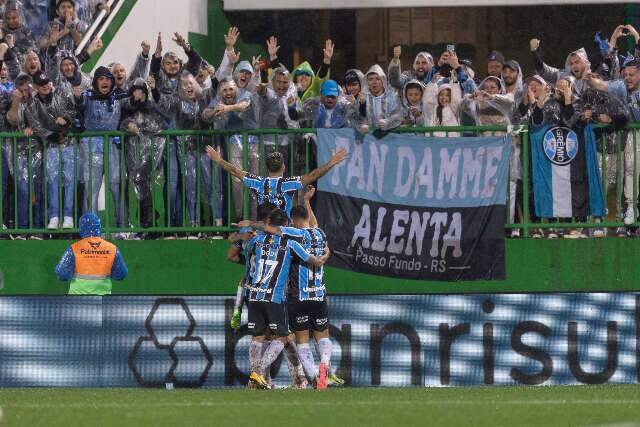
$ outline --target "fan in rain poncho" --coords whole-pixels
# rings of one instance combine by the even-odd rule
[[[154,89],[154,96],[159,96],[158,107],[160,112],[180,129],[203,129],[207,126],[202,122],[201,115],[203,111],[216,94],[213,85],[203,91],[192,74],[184,70],[181,75],[177,93],[160,92]],[[207,194],[206,200],[210,202],[211,177],[210,162],[203,149],[209,143],[201,136],[188,135],[181,139],[178,147],[180,166],[185,183],[184,187],[186,194],[187,211],[192,226],[198,225],[200,219],[197,211],[197,200],[200,193],[197,187],[197,175],[199,174],[203,189]],[[172,204],[172,209],[177,209],[180,205]]]
[[[73,98],[59,90],[55,89],[47,76],[43,73],[38,73],[32,81],[37,92],[26,111],[27,120],[36,135],[42,139],[46,145],[46,165],[48,196],[48,213],[49,221],[48,228],[58,228],[61,216],[64,216],[63,228],[73,228],[74,198],[76,187],[76,160],[74,152],[74,143],[64,134],[70,130],[77,116]],[[63,205],[61,210],[59,204],[59,192],[64,188]],[[61,174],[61,186],[58,179]]]
[[[238,88],[234,80],[224,80],[220,82],[217,95],[208,105],[202,115],[204,121],[213,124],[214,129],[239,132],[228,137],[227,142],[230,146],[232,163],[243,170],[243,141],[242,130],[257,129],[256,116],[256,111],[259,95],[253,95],[246,90],[242,91]],[[253,134],[247,137],[248,151],[248,171],[253,174],[259,174],[259,138]],[[243,204],[243,183],[236,178],[232,178],[232,188],[235,214],[237,219],[242,216]],[[251,215],[255,214],[256,203],[252,199],[251,208]],[[221,202],[222,195],[220,191],[217,196]],[[222,218],[221,209],[217,215]],[[219,171],[216,176],[222,176]]]
[[[98,67],[95,72],[90,89],[85,91],[79,96],[74,96],[76,107],[83,117],[83,127],[89,131],[118,131],[123,107],[128,97],[122,93],[116,92],[115,79],[107,67]],[[81,159],[81,178],[85,185],[85,197],[83,212],[97,212],[99,192],[101,187],[104,168],[104,153],[105,143],[103,137],[83,137],[80,151]],[[122,180],[126,180],[126,176],[122,176],[124,169],[120,164],[124,151],[120,137],[110,137],[107,144],[109,159],[108,185],[114,200],[115,224],[119,227],[128,227],[127,203],[122,203],[120,190]]]
[[[138,78],[132,84],[129,90],[129,98],[125,104],[122,113],[121,130],[130,132],[135,135],[126,137],[125,146],[125,157],[127,169],[137,198],[140,202],[140,222],[142,227],[147,228],[154,226],[154,212],[152,212],[151,191],[151,185],[161,164],[164,151],[165,138],[156,136],[165,129],[166,123],[165,119],[158,110],[157,106],[149,97],[149,89],[144,79]]]
[[[559,80],[567,76],[572,76],[576,80],[573,86],[574,94],[574,100],[580,97],[582,93],[588,86],[584,78],[591,70],[591,64],[589,60],[585,49],[581,48],[570,53],[565,60],[564,68],[560,69],[550,66],[543,61],[538,51],[539,41],[537,45],[532,39],[531,44],[533,58],[536,71],[543,79],[551,84],[555,84]]]
[[[44,201],[43,192],[43,172],[42,167],[43,153],[42,141],[37,138],[26,138],[33,133],[26,116],[28,106],[32,103],[33,96],[31,88],[32,77],[22,72],[15,80],[15,87],[13,95],[9,102],[8,93],[2,100],[11,103],[6,115],[7,123],[7,130],[23,133],[25,137],[16,139],[15,152],[13,144],[9,141],[5,141],[5,153],[8,159],[16,159],[9,162],[6,169],[15,177],[17,187],[18,221],[18,228],[42,228],[44,224],[43,205]],[[34,202],[33,209],[33,219],[29,215],[29,209],[33,198]],[[34,227],[29,227],[30,223]]]
[[[387,78],[384,72],[380,66],[376,64],[369,69],[365,76],[367,84],[367,91],[360,101],[360,131],[365,133],[372,129],[388,130],[399,126],[402,122],[403,117],[402,104],[400,98],[395,90],[387,86]]]
[[[511,125],[511,116],[514,103],[514,95],[511,93],[506,93],[505,85],[502,79],[490,75],[481,82],[476,92],[472,94],[466,95],[463,99],[461,108],[474,118],[476,125],[482,126],[499,125]]]
[[[394,57],[391,61],[388,68],[389,85],[401,91],[406,83],[412,80],[417,80],[425,85],[432,81],[434,71],[434,61],[433,56],[428,52],[424,51],[418,53],[414,60],[412,69],[403,72],[401,69],[400,52],[394,52]]]

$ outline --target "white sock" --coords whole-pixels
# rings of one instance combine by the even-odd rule
[[[318,348],[319,350],[321,363],[325,363],[329,365],[331,356],[332,348],[332,343],[330,338],[323,338],[318,341]]]
[[[238,286],[237,291],[235,303],[234,308],[235,309],[237,310],[241,308],[244,294],[244,289],[242,286]]]
[[[250,370],[255,373],[259,368],[261,357],[263,343],[258,341],[252,340],[250,344],[249,351],[249,356]]]
[[[307,376],[307,378],[312,379],[316,378],[316,368],[312,352],[308,343],[297,344],[298,354],[301,362],[305,372]]]
[[[270,341],[268,346],[263,355],[260,362],[260,368],[259,373],[263,375],[269,368],[271,364],[275,361],[282,351],[285,345],[279,340],[275,339],[275,340]]]

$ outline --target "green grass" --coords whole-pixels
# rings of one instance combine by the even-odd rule
[[[357,388],[331,389],[326,392],[286,390],[267,391],[231,390],[176,390],[172,391],[135,389],[0,389],[1,425],[92,426],[114,425],[119,426],[228,426],[340,426],[344,427],[367,426],[587,426],[640,426],[640,385],[606,385],[600,386],[547,387],[406,388]]]

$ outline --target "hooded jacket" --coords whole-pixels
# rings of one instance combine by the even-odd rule
[[[378,120],[384,119],[386,122],[384,130],[392,129],[400,125],[402,121],[402,106],[401,101],[396,91],[388,87],[387,79],[386,75],[380,66],[375,64],[366,73],[365,78],[371,74],[377,74],[381,79],[383,84],[384,90],[383,94],[377,97],[367,91],[366,96],[366,115],[364,118],[364,123],[369,125],[370,129],[378,126]],[[378,103],[380,108],[377,108],[376,103]]]
[[[478,101],[471,98],[471,95],[466,95],[463,99],[461,108],[474,118],[476,125],[482,126],[489,125],[510,125],[514,106],[514,95],[511,93],[506,93],[504,81],[494,76],[488,76],[479,84],[479,90],[483,90],[485,85],[488,80],[495,80],[500,87],[500,93],[495,95],[494,99]]]
[[[88,294],[93,295],[111,295],[112,285],[111,279],[122,280],[128,275],[128,269],[117,247],[101,237],[101,226],[99,218],[95,213],[83,214],[79,221],[79,229],[82,240],[71,245],[65,252],[55,269],[56,276],[62,281],[71,281],[69,294],[76,295]]]
[[[460,107],[462,100],[462,92],[460,86],[456,84],[443,84],[438,86],[436,95],[435,96],[435,103],[430,103],[430,107],[428,113],[428,126],[460,126],[459,113]],[[441,92],[447,89],[450,89],[450,104],[441,108],[441,122],[438,116],[438,109],[439,103],[438,98]],[[433,136],[447,136],[447,133],[437,133]],[[458,136],[458,134],[449,133],[448,136]]]
[[[585,72],[581,78],[576,80],[573,88],[574,96],[574,100],[580,97],[580,96],[585,89],[589,87],[585,80],[583,78],[585,73],[591,70],[591,64],[584,48],[581,48],[570,53],[565,60],[565,68],[561,70],[550,66],[543,62],[537,51],[533,52],[534,56],[534,61],[536,68],[538,74],[549,83],[554,84],[559,80],[567,76],[575,77],[572,73],[570,67],[570,61],[573,55],[577,55],[586,66]]]
[[[163,131],[166,127],[166,122],[159,110],[157,104],[150,99],[150,94],[146,83],[141,77],[132,82],[127,99],[123,106],[122,115],[122,120],[120,126],[120,130],[128,131],[128,127],[129,123],[135,123],[143,136],[150,136],[155,135]],[[133,100],[133,91],[140,88],[145,92],[147,96],[145,102],[137,102]]]
[[[415,68],[402,72],[401,69],[401,61],[392,60],[388,68],[389,80],[389,84],[400,91],[409,80],[418,80],[425,85],[431,82],[434,72],[434,61],[433,57],[429,52],[424,51],[417,54],[414,60],[414,66],[419,57],[424,57],[431,66],[430,70],[425,75],[422,79],[418,78],[415,72]]]
[[[330,78],[330,73],[331,72],[327,71],[325,76],[321,77],[314,72],[310,64],[306,60],[293,70],[292,75],[292,80],[295,80],[295,76],[299,74],[307,74],[311,76],[311,83],[304,92],[301,97],[299,93],[298,94],[299,99],[303,102],[312,97],[316,97],[320,95],[320,90],[323,83]]]
[[[182,65],[176,76],[169,76],[164,70],[162,66],[166,59],[172,57],[177,57],[176,53],[170,52],[165,53],[162,57],[152,56],[149,73],[155,77],[156,81],[156,88],[162,93],[177,93],[180,77],[183,70],[189,71],[192,75],[196,76],[199,72],[202,64],[202,58],[192,46],[189,51],[185,52],[188,58],[188,62]]]
[[[80,86],[84,92],[92,88],[92,81],[91,77],[81,71],[78,59],[71,52],[62,52],[56,56],[55,66],[52,65],[47,67],[47,74],[56,88],[71,96],[74,86]],[[71,60],[75,66],[75,71],[73,77],[70,79],[63,75],[61,67],[64,60]]]
[[[5,39],[8,34],[12,34],[14,38],[14,48],[10,50],[12,55],[16,57],[18,62],[22,62],[22,57],[30,50],[36,50],[36,41],[31,29],[28,28],[25,23],[24,15],[17,2],[12,0],[6,4],[4,14],[6,23],[6,14],[11,11],[16,11],[21,25],[14,29],[9,29],[5,22],[4,24],[3,22],[2,29]]]
[[[250,73],[249,80],[245,88],[241,88],[238,86],[238,94],[239,98],[244,98],[246,95],[255,93],[257,84],[259,83],[259,73],[255,73],[253,67],[248,61],[244,60],[238,63],[234,70],[233,75],[233,80],[238,84],[238,76],[240,72],[245,71]]]
[[[514,98],[514,102],[512,110],[511,119],[512,123],[514,120],[514,118],[517,113],[518,107],[521,103],[523,99],[525,87],[524,83],[522,69],[518,64],[517,77],[515,87],[513,91]],[[505,84],[505,94],[506,92],[506,82]],[[502,81],[504,82],[504,78]]]
[[[413,79],[406,82],[403,87],[401,94],[401,99],[403,110],[403,125],[423,127],[427,125],[428,118],[427,120],[429,106],[427,100],[427,87],[421,82],[415,79]],[[419,87],[422,93],[421,98],[418,105],[412,106],[407,97],[407,91],[410,86],[417,86]],[[419,116],[415,117],[412,112],[412,107],[418,109],[423,113]]]
[[[86,130],[94,131],[97,130],[109,130],[113,131],[118,130],[121,118],[122,110],[128,96],[122,93],[118,94],[115,90],[115,79],[107,67],[98,67],[95,71],[91,89],[84,92],[80,98],[74,98],[77,107],[83,116],[83,123]],[[98,90],[97,82],[100,77],[108,77],[112,83],[110,92],[105,95],[101,94]]]

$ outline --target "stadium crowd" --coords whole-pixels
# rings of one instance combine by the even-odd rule
[[[144,41],[131,69],[121,63],[103,64],[88,76],[80,68],[103,44],[96,38],[78,55],[74,54],[93,16],[108,6],[98,1],[58,0],[55,5],[56,17],[46,25],[29,18],[18,1],[2,1],[2,33],[0,39],[0,131],[22,133],[23,138],[5,138],[2,149],[2,173],[3,227],[13,229],[74,229],[74,222],[82,213],[98,211],[99,191],[105,176],[115,216],[109,223],[121,228],[130,227],[128,193],[133,190],[139,206],[139,226],[153,228],[158,217],[154,206],[153,181],[163,174],[166,223],[173,226],[223,225],[226,196],[218,151],[206,148],[210,145],[230,155],[229,162],[239,168],[243,163],[242,130],[265,128],[351,128],[378,136],[397,127],[484,125],[556,124],[579,130],[591,122],[610,125],[604,132],[605,147],[599,147],[600,164],[607,164],[607,182],[616,181],[616,149],[624,153],[622,221],[629,226],[636,221],[639,167],[634,167],[634,157],[640,153],[640,140],[634,150],[633,133],[623,129],[627,124],[640,122],[640,34],[630,25],[619,25],[608,40],[596,35],[600,57],[590,59],[583,48],[569,53],[561,69],[546,64],[540,53],[541,40],[531,39],[529,47],[536,74],[525,78],[520,64],[497,51],[489,53],[487,70],[474,69],[472,61],[457,56],[454,44],[437,54],[418,52],[409,70],[401,69],[401,47],[395,47],[386,71],[376,63],[364,72],[350,68],[343,77],[330,74],[335,44],[327,39],[319,69],[305,61],[293,69],[280,61],[278,39],[272,35],[266,42],[267,58],[242,59],[235,47],[240,30],[231,27],[224,38],[226,49],[217,68],[206,62],[180,33],[171,38],[189,59],[185,62],[167,47],[167,40],[159,33],[153,50],[150,42]],[[521,135],[512,134],[509,223],[523,220]],[[313,141],[313,135],[279,135],[264,136],[265,153],[279,152],[284,159],[296,158],[301,166],[305,144],[292,142]],[[173,129],[239,131],[226,139],[191,135],[183,138],[159,136],[160,132]],[[228,223],[243,216],[242,181],[232,178],[231,190],[233,205]],[[249,174],[258,175],[262,161],[258,136],[248,137]],[[77,145],[69,132],[125,130],[127,137],[83,137]],[[534,237],[585,237],[586,232],[576,229],[567,232],[534,230]],[[587,220],[586,196],[574,202],[574,216],[557,221]],[[627,36],[633,39],[635,51],[622,55],[617,48]],[[207,225],[200,212],[201,202],[214,210]],[[606,228],[587,231],[593,237],[605,236]],[[620,237],[630,235],[631,226],[615,230]],[[463,133],[434,132],[435,136],[467,136]],[[584,174],[578,171],[570,179],[585,180]],[[128,238],[131,233],[121,233],[115,237]],[[14,238],[26,238],[18,232]]]

